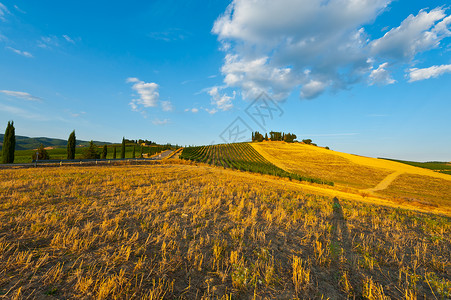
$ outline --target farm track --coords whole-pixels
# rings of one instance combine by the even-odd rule
[[[364,190],[365,191],[370,192],[374,192],[383,190],[389,187],[390,184],[400,175],[404,173],[405,172],[399,171],[398,171],[389,175],[385,178],[378,184],[375,187]]]

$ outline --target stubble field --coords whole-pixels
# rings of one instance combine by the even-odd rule
[[[451,296],[451,251],[450,218],[441,216],[362,203],[339,198],[317,196],[308,192],[305,185],[266,175],[258,175],[199,164],[165,162],[149,166],[75,167],[2,170],[0,176],[0,296],[9,299],[33,298],[42,299],[80,298],[85,299],[201,299],[260,299],[323,298],[338,299],[350,297],[413,299],[417,298],[442,299]]]
[[[334,181],[337,189],[344,189],[357,194],[361,192],[388,199],[397,203],[408,203],[433,207],[443,207],[443,213],[450,215],[451,211],[451,179],[450,175],[389,160],[366,157],[333,151],[318,147],[296,143],[292,144],[281,142],[250,143],[250,145],[271,162],[284,170],[306,176],[311,176],[327,180]],[[394,180],[380,190],[370,191],[391,174],[395,175]]]

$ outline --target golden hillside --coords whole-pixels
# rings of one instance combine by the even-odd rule
[[[36,168],[32,169],[4,169],[0,175],[0,296],[6,299],[302,299],[345,299],[349,298],[382,299],[415,299],[417,295],[429,299],[443,299],[451,296],[451,284],[449,277],[451,250],[450,217],[393,208],[354,201],[345,192],[337,193],[337,198],[320,195],[327,190],[324,186],[306,184],[277,177],[178,161],[167,160],[159,164],[136,166],[111,166]]]
[[[303,175],[315,177],[336,182],[337,189],[345,188],[355,192],[366,192],[370,194],[397,200],[410,201],[429,204],[433,206],[451,207],[451,175],[444,174],[392,161],[355,155],[329,150],[319,147],[297,143],[273,142],[263,142],[250,144],[268,160],[277,166],[288,171]]]

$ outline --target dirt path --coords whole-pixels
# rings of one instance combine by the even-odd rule
[[[392,173],[382,180],[379,184],[372,188],[367,189],[364,191],[373,192],[374,192],[386,189],[398,176],[404,173],[405,172],[399,171]]]

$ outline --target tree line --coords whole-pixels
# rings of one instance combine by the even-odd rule
[[[268,140],[275,141],[283,141],[291,143],[294,142],[297,137],[296,135],[292,133],[288,133],[271,131],[269,138],[267,133],[266,132],[264,137],[260,132],[256,131],[252,133],[252,141],[255,142],[270,141]]]
[[[14,157],[16,141],[14,123],[13,121],[9,121],[4,136],[2,150],[2,163],[5,164],[14,162]],[[143,145],[157,145],[156,143],[148,140],[128,140],[123,137],[120,149],[120,158],[125,160],[127,147],[126,145],[132,143],[133,144],[132,154],[132,158],[137,158],[136,144],[141,144],[140,149],[139,157],[144,157],[144,150]],[[108,146],[105,144],[101,150],[91,139],[89,146],[84,151],[82,158],[85,159],[106,159],[108,154]],[[67,146],[67,159],[71,160],[75,159],[76,149],[76,137],[75,130],[73,130],[68,137]],[[33,161],[40,160],[48,160],[51,158],[42,143],[32,155]],[[172,145],[166,144],[168,145],[155,147],[159,149],[149,149],[147,154],[150,155],[154,154],[158,151],[166,150],[172,148]],[[113,154],[112,153],[113,159],[117,159],[117,146],[112,146]]]
[[[295,139],[297,138],[296,134],[280,132],[271,131],[269,138],[267,133],[264,135],[257,131],[253,132],[252,133],[252,142],[273,141],[284,141],[288,143],[299,142]],[[317,146],[317,144],[313,143],[311,139],[302,139],[302,143],[309,145]],[[325,147],[325,149],[329,149],[329,147]]]

